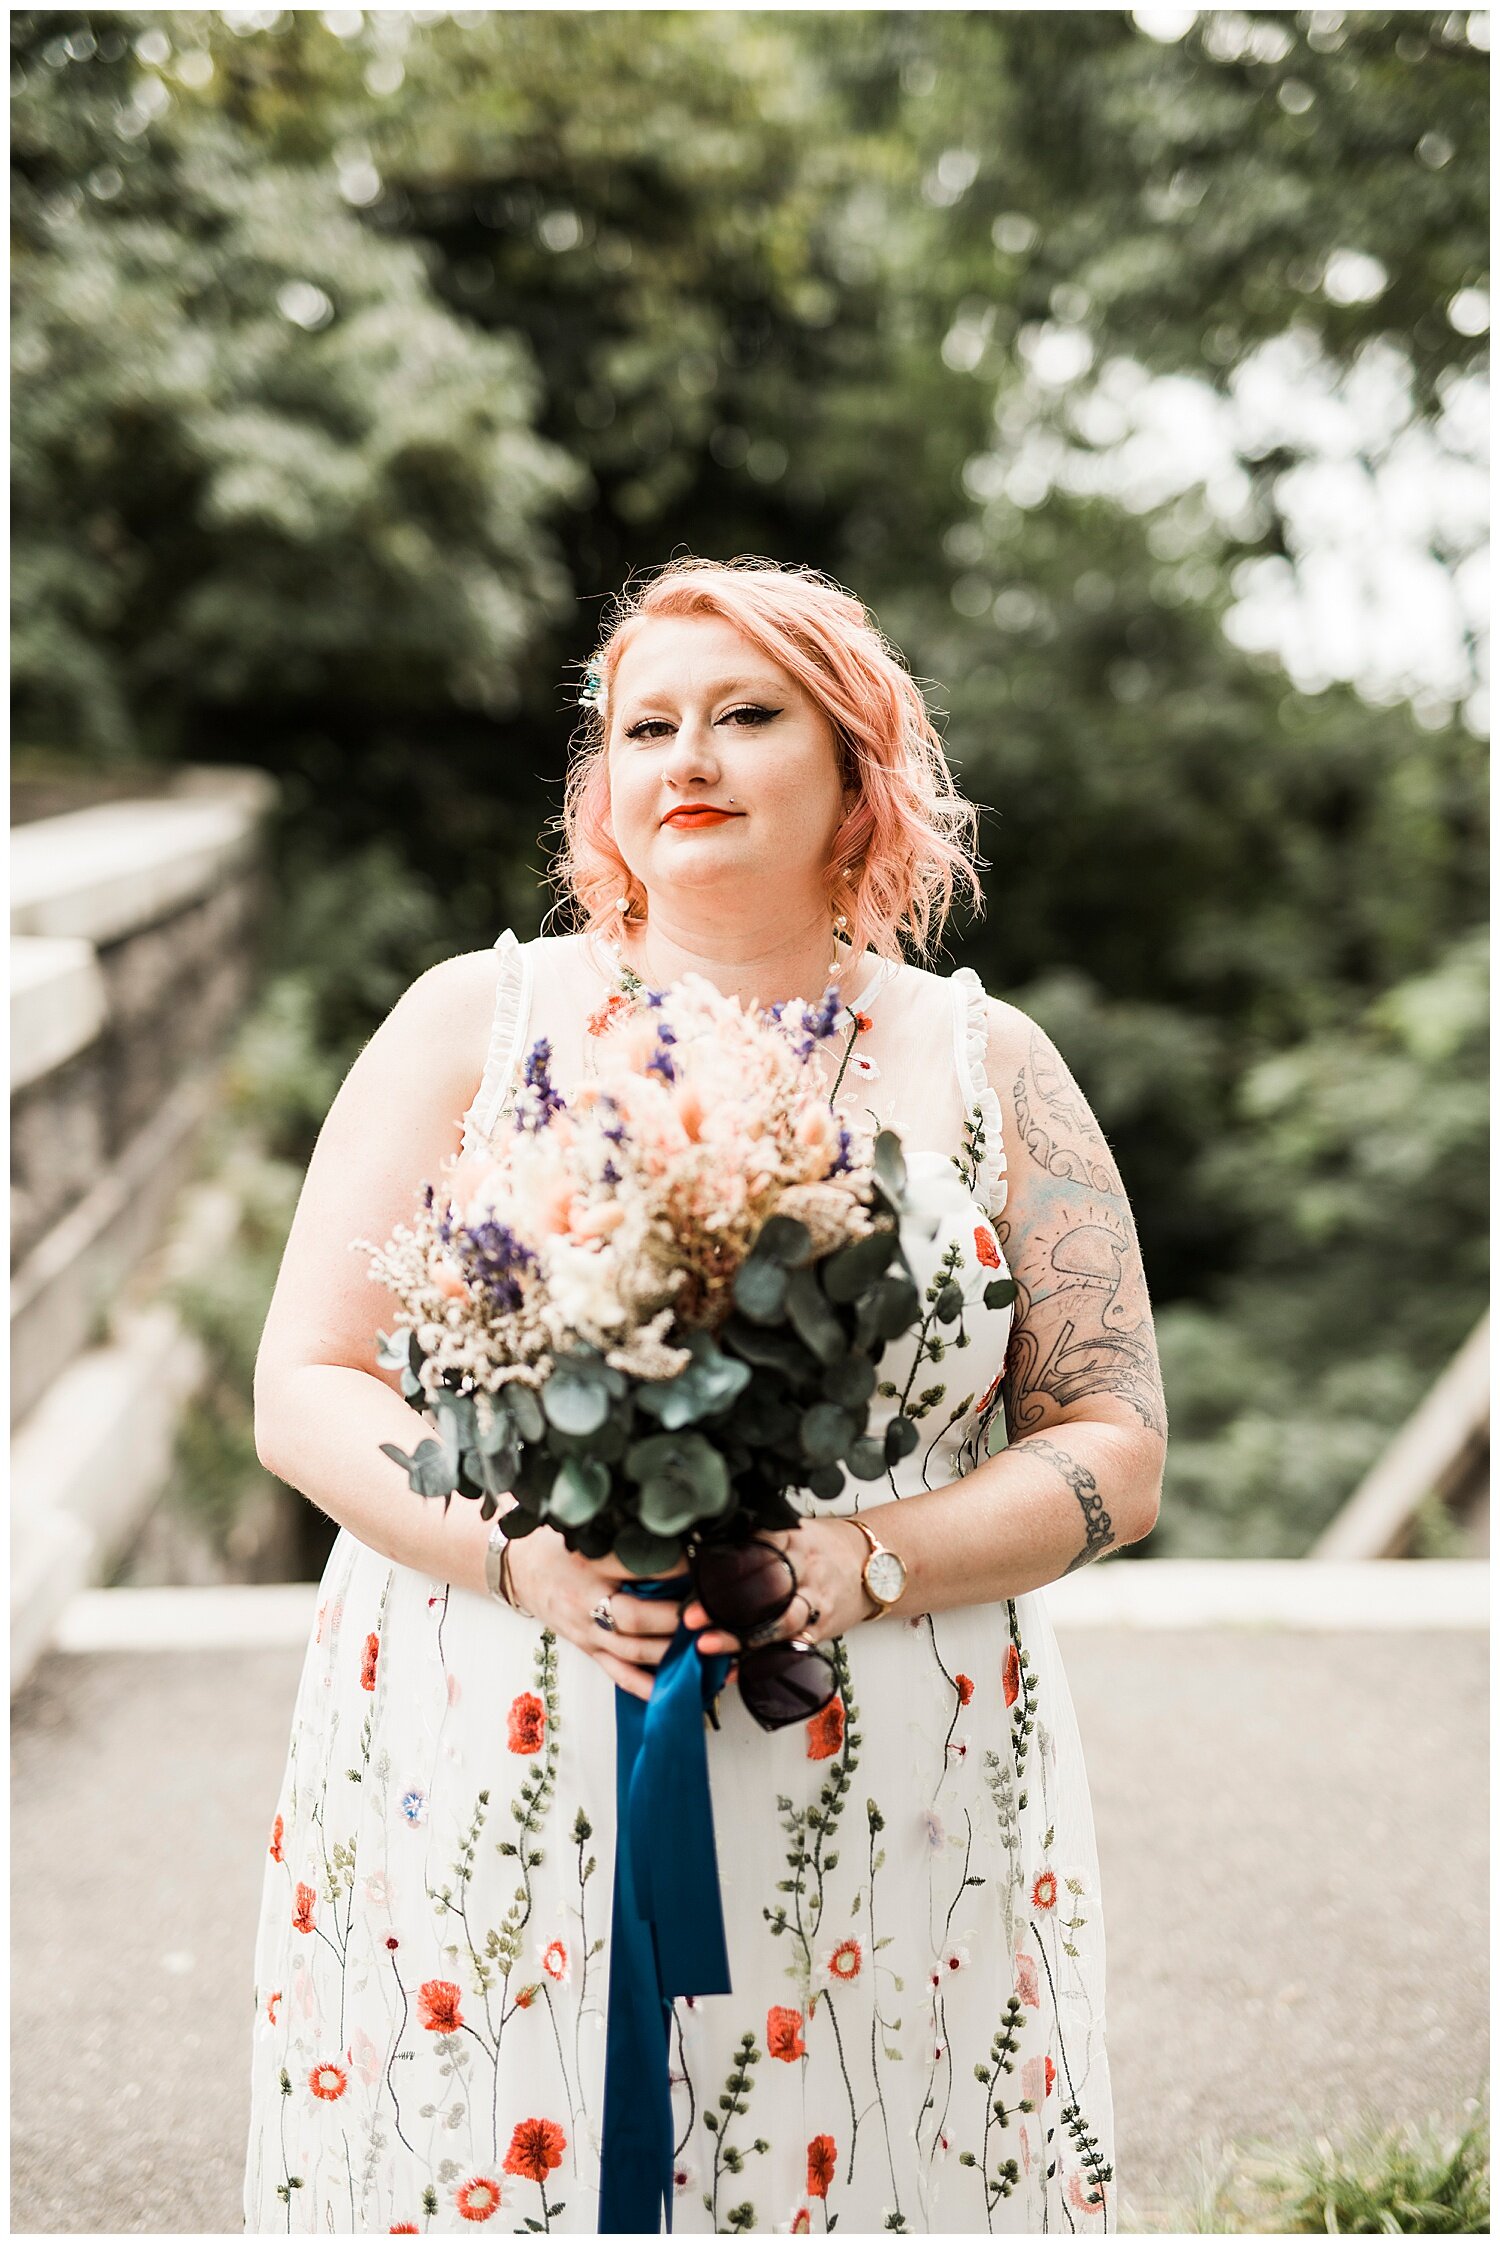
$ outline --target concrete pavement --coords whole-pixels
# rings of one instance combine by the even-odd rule
[[[1487,2073],[1487,1648],[1478,1629],[1066,1628],[1060,1598],[1055,1615],[1083,1735],[1100,1842],[1121,2231],[1161,2228],[1222,2144],[1343,2130],[1368,2107],[1395,2121],[1457,2108]],[[247,2119],[251,1947],[263,1860],[300,1661],[296,1647],[50,1653],[13,1705],[13,2232],[238,2234],[240,2173]]]

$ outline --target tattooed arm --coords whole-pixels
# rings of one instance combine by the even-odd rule
[[[860,1510],[870,1526],[908,1565],[908,1587],[896,1611],[917,1614],[1022,1594],[1150,1533],[1158,1515],[1168,1425],[1147,1290],[1132,1214],[1113,1157],[1088,1103],[1051,1039],[1019,1009],[991,999],[987,1071],[1001,1101],[1007,1150],[1008,1196],[994,1224],[1018,1288],[1005,1372],[1009,1446],[950,1484]],[[832,1519],[815,1531],[846,1546],[857,1539]],[[839,1626],[862,1612],[857,1593],[836,1608]]]
[[[1076,1498],[1085,1538],[1067,1572],[1121,1541],[1137,1540],[1156,1520],[1167,1420],[1146,1281],[1133,1217],[1113,1155],[1083,1093],[1049,1036],[1017,1009],[991,1000],[989,1065],[1005,1111],[1009,1175],[1007,1204],[996,1225],[1018,1292],[1008,1353],[1005,1392],[1009,1441],[1051,1464]],[[1139,1454],[1157,1482],[1149,1516],[1141,1519],[1128,1483],[1125,1517],[1098,1484],[1075,1439],[1078,1426],[1103,1423],[1139,1436]]]

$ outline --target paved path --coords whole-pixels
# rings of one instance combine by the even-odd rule
[[[1058,1619],[1093,1786],[1108,1934],[1108,2010],[1122,2232],[1158,2228],[1221,2144],[1346,2127],[1368,2106],[1391,2121],[1456,2109],[1487,2073],[1487,1646],[1478,1631],[1065,1628]],[[15,2232],[237,2234],[247,2095],[254,1911],[301,1656],[287,1648],[49,1654],[14,1707],[12,2225]]]

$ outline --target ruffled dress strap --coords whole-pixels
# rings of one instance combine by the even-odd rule
[[[492,1135],[503,1112],[519,1066],[530,1017],[534,962],[533,947],[520,942],[511,928],[503,928],[494,946],[499,955],[499,973],[486,1062],[480,1086],[464,1119],[463,1150]]]
[[[993,1222],[1004,1210],[1008,1192],[1007,1161],[1000,1096],[988,1080],[986,1061],[989,1037],[986,991],[976,972],[967,966],[956,968],[949,977],[954,999],[957,1070],[964,1103],[966,1124],[977,1122],[983,1138],[974,1185],[974,1198]]]

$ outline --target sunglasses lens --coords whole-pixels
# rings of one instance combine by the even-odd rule
[[[775,1546],[758,1540],[743,1545],[713,1544],[700,1548],[692,1563],[698,1595],[713,1621],[740,1637],[779,1618],[787,1609],[795,1592],[795,1576],[788,1558]]]
[[[780,1643],[742,1654],[739,1664],[739,1688],[745,1705],[759,1725],[768,1732],[806,1720],[827,1706],[836,1694],[837,1678],[831,1662],[817,1650],[802,1650],[790,1643]]]

